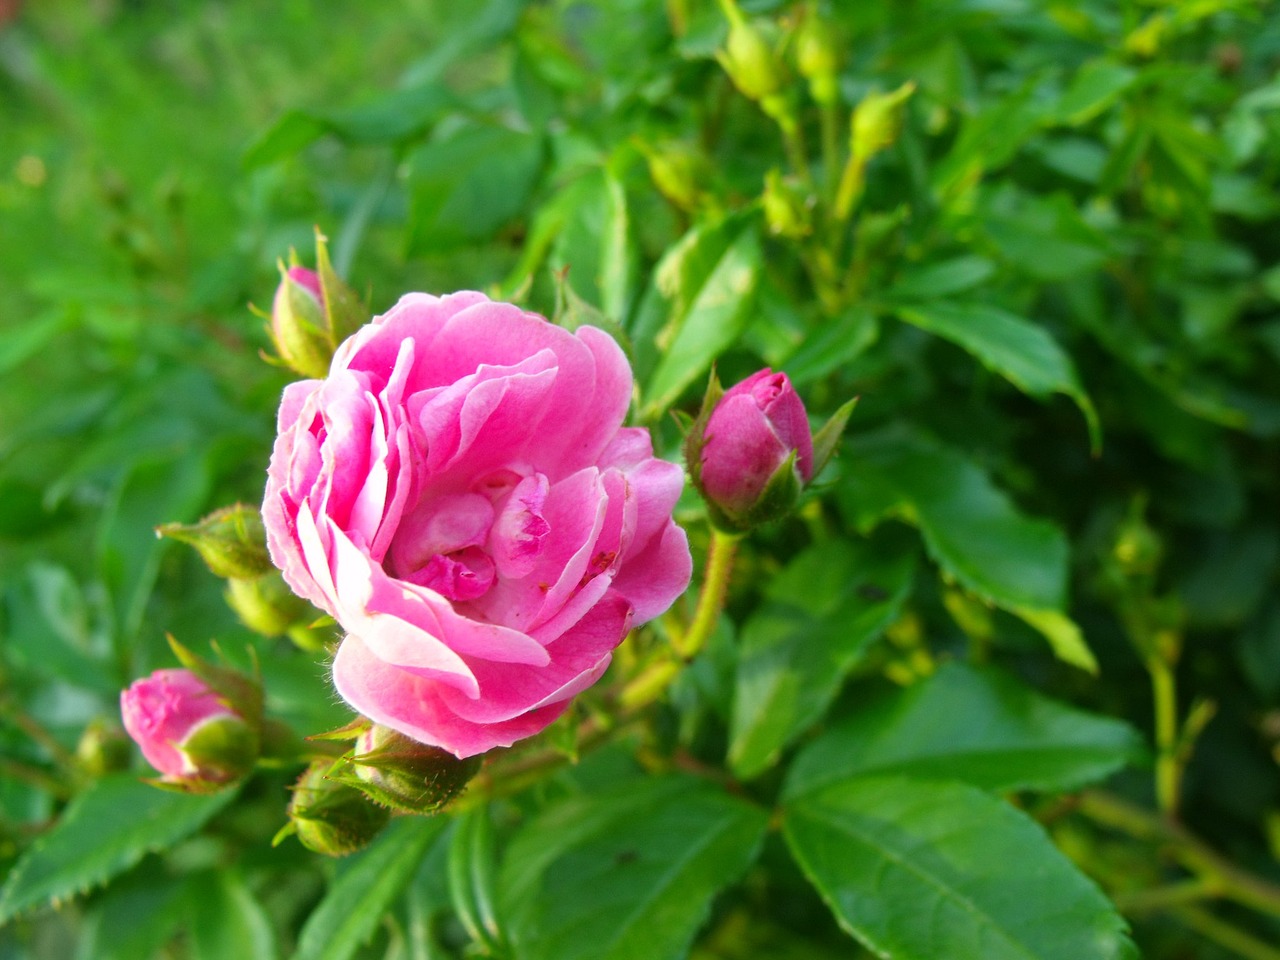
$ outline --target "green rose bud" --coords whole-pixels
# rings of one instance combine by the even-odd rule
[[[178,540],[194,547],[215,575],[225,578],[253,578],[274,569],[265,544],[265,533],[259,509],[245,504],[234,504],[211,513],[193,525],[170,523],[156,528],[157,535]]]
[[[389,822],[391,811],[369,801],[362,792],[331,776],[342,761],[323,760],[312,764],[302,775],[293,788],[293,796],[288,808],[290,822],[276,837],[277,842],[289,833],[294,833],[302,844],[312,851],[334,857],[347,855],[365,847]]]

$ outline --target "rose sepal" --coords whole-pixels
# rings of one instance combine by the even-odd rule
[[[428,815],[439,812],[461,793],[480,768],[483,759],[479,756],[460,759],[439,748],[417,742],[389,728],[374,724],[359,736],[355,750],[345,760],[355,771],[349,773],[342,769],[330,773],[330,778],[359,790],[376,803],[402,813]]]
[[[834,454],[849,420],[860,398],[854,397],[841,406],[813,436],[813,477],[817,477]]]
[[[296,835],[301,843],[312,851],[329,856],[345,856],[364,848],[389,822],[391,811],[387,808],[370,802],[363,793],[334,778],[331,772],[341,763],[326,759],[311,764],[293,787],[293,795],[288,809],[289,821],[273,838],[273,845],[277,845],[291,834]]]

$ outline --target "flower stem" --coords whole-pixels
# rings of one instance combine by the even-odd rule
[[[704,579],[693,618],[688,630],[673,645],[677,654],[685,661],[693,659],[700,651],[714,631],[724,604],[732,572],[733,563],[740,535],[724,533],[713,527]]]
[[[1271,916],[1280,917],[1280,886],[1235,865],[1194,835],[1168,818],[1141,808],[1113,795],[1100,791],[1087,791],[1080,796],[1079,811],[1096,822],[1128,834],[1136,839],[1158,843],[1166,847],[1174,859],[1205,882],[1214,886],[1222,897]]]
[[[1169,816],[1176,816],[1179,804],[1180,776],[1176,690],[1176,681],[1172,665],[1159,655],[1148,658],[1147,666],[1151,677],[1155,716],[1156,765],[1155,772],[1157,804],[1161,812]]]

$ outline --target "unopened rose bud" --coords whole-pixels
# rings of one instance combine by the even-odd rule
[[[308,602],[295,595],[288,587],[278,572],[273,570],[261,576],[252,578],[237,578],[229,580],[225,598],[245,626],[257,633],[270,637],[283,635],[318,615]]]
[[[721,6],[729,22],[729,32],[724,50],[717,52],[717,58],[734,84],[748,98],[761,103],[776,96],[785,87],[787,80],[785,67],[759,28],[745,18],[734,0],[721,0]]]
[[[813,442],[804,406],[786,375],[765,368],[726,391],[715,406],[704,428],[697,479],[705,499],[733,526],[742,529],[785,515],[793,506],[803,485],[813,477]]]
[[[237,504],[215,511],[192,525],[169,523],[156,528],[157,534],[187,543],[196,549],[214,574],[220,577],[242,579],[257,577],[274,569],[266,546],[264,526],[258,509],[244,504]]]
[[[805,13],[794,38],[795,59],[797,72],[808,81],[813,99],[820,104],[836,103],[838,97],[838,75],[841,67],[842,47],[836,25],[829,20],[820,16],[815,8],[811,7]]]
[[[356,780],[343,779],[378,803],[404,813],[427,814],[437,812],[460,794],[481,766],[481,756],[461,760],[444,750],[415,741],[387,727],[373,724],[357,738],[351,762],[355,769]]]
[[[146,759],[163,775],[160,782],[196,792],[212,790],[237,780],[252,770],[258,755],[258,734],[244,716],[221,694],[193,672],[185,669],[163,669],[136,681],[121,694],[121,711],[125,729],[138,745]]]
[[[812,202],[810,196],[796,180],[782,177],[778,170],[770,170],[766,176],[765,189],[762,199],[765,219],[771,233],[793,239],[805,237],[812,231]]]
[[[77,767],[90,777],[97,779],[110,773],[127,769],[130,753],[130,742],[118,725],[96,717],[86,727],[76,745],[75,756]]]
[[[336,766],[333,761],[323,760],[312,764],[296,783],[288,810],[291,830],[308,849],[329,856],[344,856],[362,849],[387,825],[391,814],[390,809],[370,802],[362,792],[329,776]]]
[[[888,93],[873,92],[864,97],[855,108],[851,122],[850,149],[854,157],[863,161],[893,145],[900,134],[907,102],[915,90],[915,83],[909,82]]]
[[[334,348],[327,333],[321,286],[317,273],[300,266],[285,268],[281,265],[282,278],[274,297],[271,314],[270,332],[281,362],[305,377],[322,378],[327,375]]]
[[[270,332],[281,361],[296,372],[308,378],[325,378],[336,347],[369,319],[369,313],[356,293],[337,276],[329,259],[326,239],[317,229],[316,240],[316,271],[299,266],[292,254],[289,268],[280,263],[282,278],[274,297],[270,321]]]
[[[688,212],[694,211],[700,204],[710,178],[709,166],[704,156],[690,145],[675,141],[671,141],[654,146],[643,145],[641,149],[645,157],[650,175],[658,189],[664,197],[677,207]]]

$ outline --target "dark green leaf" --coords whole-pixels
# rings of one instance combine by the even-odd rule
[[[1080,383],[1071,359],[1048,333],[1024,319],[997,308],[981,304],[934,303],[898,308],[898,314],[903,320],[954,343],[971,353],[985,366],[1006,379],[1023,392],[1040,398],[1059,392],[1071,398],[1085,416],[1094,448],[1100,445],[1100,429],[1095,411]]]
[[[1102,893],[1055,848],[1038,824],[997,798],[967,784],[865,776],[807,794],[788,807],[784,823],[786,839],[801,868],[818,889],[842,926],[876,954],[898,960],[936,960],[940,958],[981,958],[985,960],[1137,960],[1138,952],[1126,935],[1126,924]]]
[[[543,148],[541,137],[503,127],[472,124],[458,128],[449,138],[429,141],[413,153],[409,161],[409,190],[411,198],[409,250],[412,254],[441,252],[487,239],[523,210],[535,184],[542,164]]]
[[[701,781],[674,777],[633,782],[612,792],[575,796],[554,806],[523,829],[510,846],[501,879],[502,901],[511,936],[520,960],[669,960],[684,956],[716,893],[738,878],[755,857],[767,821],[766,813]]]
[[[910,589],[914,564],[911,555],[887,554],[870,542],[819,544],[798,557],[770,582],[766,602],[742,628],[730,737],[729,762],[738,778],[751,778],[769,768],[783,748],[824,714],[848,673],[872,642],[899,614]]]
[[[876,315],[862,306],[856,306],[833,319],[823,323],[806,337],[786,360],[783,367],[795,384],[799,386],[818,380],[845,366],[873,346],[879,337],[880,330]]]
[[[858,465],[843,485],[844,503],[859,526],[868,527],[884,516],[894,515],[919,526],[931,556],[947,574],[982,598],[1014,613],[1044,633],[1060,658],[1090,670],[1096,666],[1076,627],[1064,614],[1068,555],[1067,541],[1061,530],[1052,524],[1024,516],[980,468],[957,451],[919,435],[892,428],[871,436],[848,438],[846,456]]]
[[[1068,791],[1104,777],[1142,755],[1142,741],[1136,731],[1123,722],[1089,714],[1043,697],[1002,672],[951,662],[925,681],[866,705],[826,731],[802,751],[791,766],[786,787],[787,797],[795,797],[859,775],[904,774],[919,778],[959,780],[994,791],[1025,790]]]
[[[138,862],[146,853],[163,850],[198,829],[233,798],[234,790],[206,796],[194,796],[158,789],[127,775],[115,775],[99,781],[72,800],[56,826],[37,840],[14,867],[0,893],[0,924],[29,908],[61,903],[102,883]]]
[[[353,955],[379,925],[393,901],[402,894],[431,843],[439,836],[447,822],[444,818],[410,817],[397,818],[367,849],[355,855],[349,867],[342,872],[302,928],[294,960],[345,960]]]

